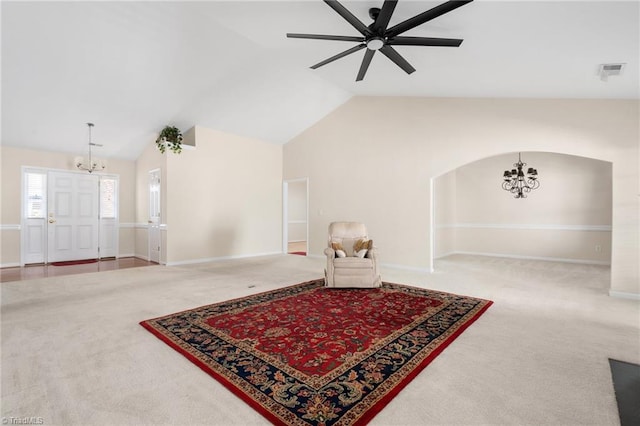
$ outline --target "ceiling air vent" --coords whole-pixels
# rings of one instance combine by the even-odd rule
[[[598,74],[602,81],[607,81],[609,76],[614,76],[621,75],[626,64],[624,63],[611,63],[607,64],[600,64]]]

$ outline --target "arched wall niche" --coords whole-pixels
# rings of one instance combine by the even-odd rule
[[[458,253],[606,265],[611,264],[612,196],[612,162],[555,152],[522,151],[522,161],[538,170],[541,186],[522,199],[514,199],[513,195],[501,188],[502,174],[518,160],[518,151],[483,158],[461,166],[433,179],[432,188],[433,222],[431,228],[432,255],[435,259]]]

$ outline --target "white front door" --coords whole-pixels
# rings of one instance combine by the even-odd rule
[[[99,258],[99,179],[98,175],[49,171],[48,176],[48,213],[47,217],[48,233],[48,241],[47,262],[52,262]]]
[[[149,172],[149,207],[148,230],[149,252],[149,261],[160,263],[161,239],[160,225],[161,217],[160,207],[161,183],[161,178],[160,169],[156,169]]]

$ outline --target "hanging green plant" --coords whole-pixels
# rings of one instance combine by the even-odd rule
[[[161,153],[165,153],[167,147],[172,151],[177,154],[181,153],[182,149],[181,145],[183,136],[179,129],[173,126],[165,126],[161,132],[156,140],[156,144]]]

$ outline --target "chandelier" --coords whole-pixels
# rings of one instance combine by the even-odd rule
[[[85,162],[85,159],[82,157],[76,157],[74,160],[75,166],[80,170],[87,171],[90,173],[97,170],[102,170],[106,167],[101,160],[96,159],[92,157],[92,151],[91,149],[93,146],[102,147],[102,145],[93,143],[91,139],[91,130],[94,125],[93,123],[87,123],[89,130],[89,153],[88,162]]]
[[[514,164],[515,169],[505,171],[503,176],[504,180],[502,184],[502,188],[514,194],[514,198],[526,198],[527,194],[540,186],[538,179],[538,174],[537,169],[532,168],[528,168],[526,177],[522,168],[528,164],[521,162],[521,155],[519,152],[519,158],[518,162]]]

